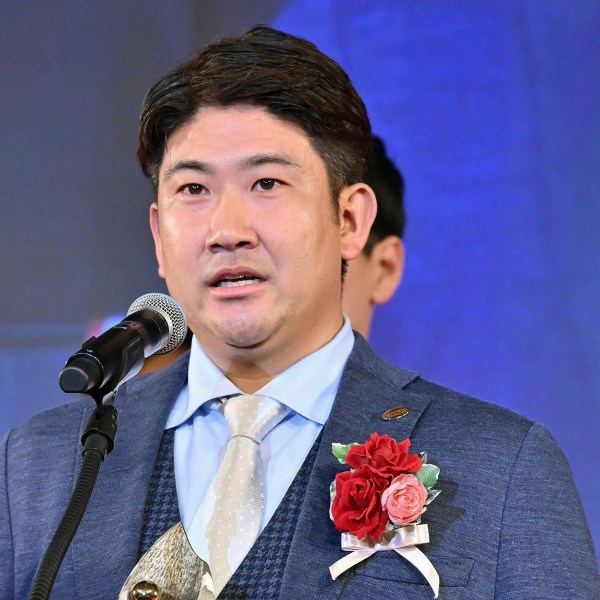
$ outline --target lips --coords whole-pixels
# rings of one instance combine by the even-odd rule
[[[263,282],[265,279],[255,272],[247,269],[228,269],[219,271],[213,276],[210,279],[208,285],[215,288],[225,288],[240,287]]]

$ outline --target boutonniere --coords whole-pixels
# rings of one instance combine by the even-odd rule
[[[409,454],[410,440],[406,439],[399,443],[387,435],[380,436],[374,432],[365,444],[354,443],[346,444],[332,443],[332,452],[340,463],[348,465],[351,469],[337,474],[330,487],[331,500],[330,515],[336,529],[342,532],[342,549],[351,553],[330,567],[331,577],[335,579],[346,570],[379,551],[393,550],[411,562],[424,575],[434,592],[434,598],[438,597],[439,577],[431,562],[416,546],[429,542],[428,526],[421,523],[421,518],[427,507],[441,492],[434,488],[440,472],[439,467],[428,463],[426,453]]]

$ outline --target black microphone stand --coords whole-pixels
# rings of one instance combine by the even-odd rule
[[[82,437],[83,451],[83,460],[75,487],[63,517],[38,568],[28,600],[48,600],[58,571],[87,507],[104,457],[113,450],[117,427],[117,412],[114,404],[118,386],[139,372],[146,357],[158,351],[169,351],[178,347],[185,337],[188,325],[181,307],[171,298],[162,294],[146,294],[132,304],[125,319],[97,338],[93,337],[84,342],[81,349],[69,358],[59,377],[59,385],[66,393],[85,393],[95,400],[96,406]]]
[[[106,455],[112,451],[117,429],[117,411],[114,405],[116,391],[107,392],[105,388],[104,393],[100,390],[95,394],[91,394],[97,405],[89,421],[82,437],[83,451],[83,460],[77,481],[70,500],[60,523],[37,570],[29,600],[48,600],[57,574],[69,546],[79,526],[88,504],[102,463]]]

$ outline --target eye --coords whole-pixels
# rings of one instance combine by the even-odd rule
[[[275,189],[281,185],[281,181],[276,179],[268,178],[264,178],[259,180],[254,184],[253,189],[260,191],[271,191]]]
[[[195,183],[190,183],[192,184],[187,184],[182,186],[178,191],[186,193],[190,195],[198,195],[206,192],[208,190],[203,185]]]

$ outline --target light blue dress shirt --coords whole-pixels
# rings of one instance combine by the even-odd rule
[[[274,398],[291,408],[291,414],[266,436],[260,446],[265,478],[265,516],[262,529],[266,526],[287,491],[328,417],[337,391],[343,370],[354,343],[354,337],[348,318],[344,316],[344,325],[334,339],[325,346],[301,360],[276,377],[256,393]],[[187,386],[182,390],[173,407],[166,424],[166,429],[176,428],[174,441],[175,475],[179,507],[183,525],[193,550],[204,560],[208,558],[206,534],[197,513],[201,502],[216,474],[225,452],[229,437],[229,430],[222,412],[222,398],[241,392],[208,357],[194,336],[192,342]]]

